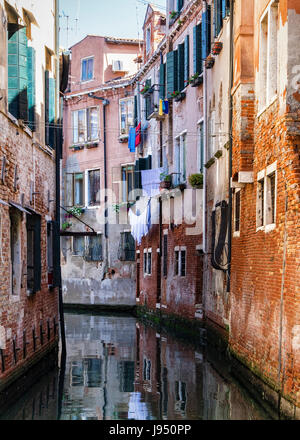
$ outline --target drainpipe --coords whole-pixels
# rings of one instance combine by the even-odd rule
[[[228,228],[228,258],[227,281],[227,292],[230,292],[231,280],[231,268],[232,234],[232,191],[231,187],[232,165],[232,133],[233,111],[233,101],[231,91],[233,87],[234,51],[234,42],[233,35],[234,27],[233,29],[234,21],[234,0],[231,0],[230,3],[230,81],[229,88],[230,92],[229,103],[229,159],[229,205]]]
[[[206,207],[207,199],[206,195],[207,187],[207,170],[205,166],[203,168],[203,180],[204,184],[203,195],[203,252],[204,256],[203,279],[203,292],[206,292],[207,287],[207,281],[205,276],[207,264],[207,236],[206,238],[207,230],[207,211]],[[203,77],[204,85],[203,90],[204,96],[203,102],[204,124],[204,141],[203,156],[203,164],[206,164],[207,160],[208,141],[208,137],[207,132],[208,132],[207,99],[207,87],[208,83],[207,76],[207,72],[204,61],[203,63]],[[203,10],[207,10],[207,2],[203,0]],[[205,311],[205,293],[202,298],[203,308]]]

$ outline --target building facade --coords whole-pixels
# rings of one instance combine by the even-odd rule
[[[0,1],[1,24],[0,29],[0,43],[1,47],[0,64],[0,165],[1,169],[0,188],[0,385],[1,391],[47,354],[57,349],[59,326],[58,300],[59,269],[56,265],[56,246],[58,242],[56,207],[56,153],[59,149],[58,129],[56,125],[59,115],[58,2],[51,0],[44,1],[42,9],[38,2],[22,0],[17,2]]]
[[[137,72],[143,45],[141,41],[108,37],[88,36],[70,49],[72,56],[68,89],[64,97],[64,138],[62,232],[62,271],[64,302],[70,304],[97,304],[115,306],[135,306],[135,248],[127,221],[127,209],[133,182],[134,154],[128,147],[129,128],[134,125],[134,101],[131,84],[132,75]]]

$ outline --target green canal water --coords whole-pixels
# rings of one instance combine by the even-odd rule
[[[63,371],[57,368],[44,375],[20,398],[0,412],[0,420],[169,420],[264,420],[272,418],[265,410],[238,382],[231,374],[230,367],[223,358],[203,344],[196,347],[169,334],[162,333],[130,316],[115,316],[83,313],[65,313],[67,357]]]

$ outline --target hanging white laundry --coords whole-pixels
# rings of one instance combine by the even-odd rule
[[[149,197],[153,197],[159,194],[160,192],[160,184],[161,180],[160,175],[164,172],[164,168],[163,167],[154,169],[146,170],[141,170],[142,186],[143,190],[146,192]]]
[[[148,199],[146,204],[141,205],[140,202],[136,207],[136,212],[135,214],[131,208],[128,215],[131,228],[131,233],[133,237],[136,241],[139,246],[141,243],[142,237],[148,234],[150,228],[151,216],[151,212],[150,199]]]

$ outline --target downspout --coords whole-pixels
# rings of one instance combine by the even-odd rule
[[[208,264],[207,245],[207,211],[206,207],[207,199],[206,195],[207,189],[207,169],[204,165],[203,170],[203,184],[204,182],[203,195],[203,249],[204,258],[203,271],[203,293],[206,292],[208,286],[207,281],[205,275]],[[203,155],[203,164],[206,164],[207,160],[208,141],[208,137],[207,133],[208,129],[207,100],[207,71],[203,60],[203,77],[204,83],[203,87],[204,97],[203,102],[204,124],[204,137],[203,144],[204,142]],[[207,10],[207,2],[203,0],[203,10]],[[205,294],[203,294],[202,303],[203,301],[203,310],[205,310]]]
[[[232,231],[232,191],[231,187],[232,167],[232,136],[233,114],[233,100],[231,91],[233,87],[234,55],[234,40],[233,36],[234,26],[234,0],[230,0],[230,67],[230,80],[229,89],[230,93],[229,102],[229,130],[228,128],[229,136],[229,180],[228,185],[229,189],[228,220],[228,258],[227,281],[227,292],[230,292],[231,282],[231,265]]]

